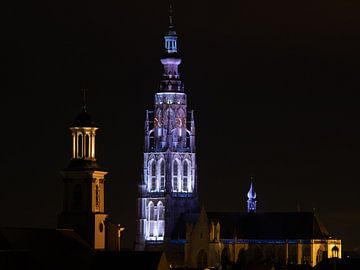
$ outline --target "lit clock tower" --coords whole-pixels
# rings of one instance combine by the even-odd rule
[[[136,250],[162,249],[164,243],[171,238],[174,227],[181,214],[198,211],[197,179],[195,149],[195,131],[194,112],[187,109],[187,96],[184,90],[184,85],[180,78],[178,67],[181,62],[178,52],[177,35],[173,22],[172,10],[170,6],[170,20],[169,29],[164,38],[165,53],[161,60],[164,70],[159,89],[155,94],[154,101],[154,109],[146,111],[143,173],[138,188],[138,211],[136,245]]]

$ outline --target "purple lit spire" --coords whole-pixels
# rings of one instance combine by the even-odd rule
[[[169,29],[170,29],[174,27],[173,24],[173,13],[172,4],[170,1],[169,6]]]
[[[163,64],[164,70],[163,77],[160,86],[160,91],[173,92],[184,92],[183,85],[180,79],[180,75],[177,67],[181,64],[181,59],[178,55],[177,39],[177,35],[174,24],[173,7],[170,2],[169,13],[169,29],[164,37],[165,45],[165,55],[161,59],[161,63]]]
[[[249,193],[248,191],[247,196],[248,197],[247,204],[247,211],[250,212],[256,212],[256,202],[257,204],[256,198],[256,194],[253,187],[253,179],[251,176],[251,181]]]

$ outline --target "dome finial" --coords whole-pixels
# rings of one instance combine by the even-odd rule
[[[86,100],[86,95],[87,89],[81,89],[81,111],[77,116],[73,122],[72,125],[72,127],[96,127],[96,126],[90,115],[87,111]]]

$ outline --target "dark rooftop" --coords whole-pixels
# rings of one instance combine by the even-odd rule
[[[329,234],[326,229],[320,222],[313,212],[288,212],[266,213],[244,213],[222,212],[207,212],[208,219],[215,223],[220,222],[221,239],[233,239],[236,233],[238,239],[252,239],[256,240],[265,239],[323,239],[329,237]],[[190,223],[195,224],[198,219],[198,214],[184,214],[180,219],[173,233],[173,239],[185,239],[185,233],[186,223]]]

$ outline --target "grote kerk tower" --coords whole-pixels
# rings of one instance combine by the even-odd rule
[[[177,221],[182,213],[188,213],[198,210],[197,179],[196,170],[195,139],[195,124],[193,111],[187,111],[187,97],[184,91],[184,85],[180,78],[178,67],[182,61],[178,54],[177,37],[173,22],[172,9],[170,6],[170,20],[169,29],[164,37],[165,47],[165,53],[161,60],[164,70],[159,90],[155,94],[155,105],[153,111],[146,110],[143,174],[138,187],[138,211],[136,245],[136,250],[162,249],[165,242],[170,239]]]

